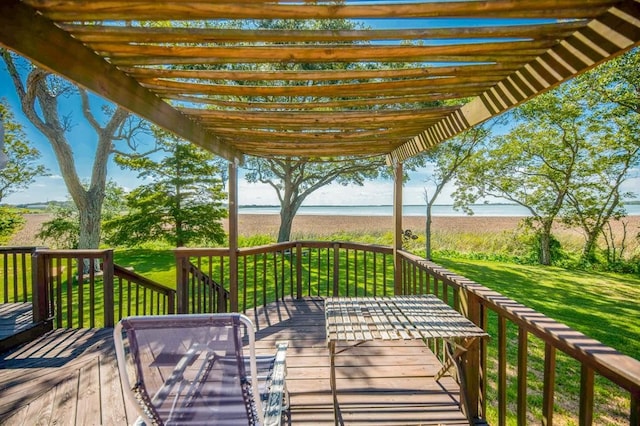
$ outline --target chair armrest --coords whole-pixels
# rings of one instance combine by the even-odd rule
[[[271,376],[270,385],[265,403],[264,412],[264,426],[281,425],[282,414],[286,392],[285,380],[286,374],[286,351],[288,347],[288,342],[277,342],[275,360]]]

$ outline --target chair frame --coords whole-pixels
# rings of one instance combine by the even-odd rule
[[[121,381],[125,394],[134,404],[137,412],[142,420],[149,425],[157,422],[151,419],[134,393],[127,369],[127,357],[125,349],[123,334],[124,328],[122,322],[130,318],[134,318],[138,321],[147,321],[157,324],[158,321],[169,321],[173,322],[183,320],[189,321],[198,320],[208,320],[212,318],[225,318],[238,317],[241,323],[246,327],[249,346],[249,363],[251,383],[259,424],[267,426],[280,425],[282,420],[283,411],[288,408],[288,394],[285,381],[286,373],[286,351],[288,347],[288,342],[276,342],[276,351],[274,364],[270,374],[269,388],[265,390],[267,396],[265,400],[266,405],[264,408],[258,381],[258,374],[255,350],[255,329],[253,323],[247,316],[237,313],[222,313],[218,314],[189,314],[146,316],[133,316],[125,318],[118,322],[114,328],[114,344]]]

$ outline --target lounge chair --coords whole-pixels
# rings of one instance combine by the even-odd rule
[[[287,342],[278,342],[275,356],[255,356],[255,332],[252,322],[243,314],[198,314],[193,315],[141,316],[124,318],[114,328],[114,340],[122,384],[127,397],[134,401],[140,415],[135,424],[160,425],[280,425],[284,414],[288,408],[288,396],[285,384],[286,366],[285,361]],[[244,348],[242,343],[248,343],[248,348]]]

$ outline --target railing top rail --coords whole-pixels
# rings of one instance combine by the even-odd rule
[[[478,297],[483,305],[491,309],[515,323],[561,351],[573,357],[631,392],[640,393],[640,361],[624,354],[559,322],[478,283],[453,273],[430,261],[426,260],[407,252],[401,251],[400,254],[407,259],[427,269],[441,280],[448,282],[456,287],[463,288]]]
[[[0,253],[33,253],[37,250],[40,249],[44,249],[44,247],[32,246],[0,246]]]
[[[55,249],[41,249],[39,248],[36,250],[36,254],[42,254],[53,255],[57,257],[99,257],[113,251],[113,249],[65,249],[61,250]]]
[[[238,255],[245,255],[258,254],[268,252],[272,252],[281,251],[293,248],[296,246],[296,242],[282,242],[280,243],[270,244],[259,246],[238,248]]]
[[[212,255],[217,256],[222,256],[229,255],[230,249],[228,248],[189,248],[181,247],[174,249],[175,258],[182,258],[196,256],[208,256]]]
[[[169,296],[176,292],[176,290],[151,280],[139,274],[120,265],[114,264],[114,275],[123,278],[128,278],[137,283],[143,286],[155,291]]]
[[[299,241],[291,241],[251,247],[244,247],[237,250],[238,255],[243,256],[255,254],[268,253],[285,250],[292,249],[299,245],[303,248],[332,248],[336,246],[343,249],[363,250],[377,252],[385,254],[392,254],[393,248],[379,245],[334,241],[323,241],[301,240]],[[177,258],[208,256],[222,256],[229,255],[229,248],[181,248],[174,249],[174,253]]]

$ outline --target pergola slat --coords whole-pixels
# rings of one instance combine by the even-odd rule
[[[342,84],[286,85],[233,85],[188,83],[176,81],[155,79],[151,80],[141,79],[140,83],[147,88],[165,93],[200,94],[243,96],[337,96],[341,97],[358,95],[364,93],[370,94],[392,90],[411,89],[415,92],[425,88],[445,90],[453,90],[460,88],[492,86],[503,79],[499,77],[478,75],[480,76],[456,77],[447,77],[423,79],[401,80],[374,82]]]
[[[291,45],[255,46],[209,46],[205,47],[191,46],[168,46],[141,44],[135,45],[108,43],[93,43],[89,45],[101,54],[114,60],[131,57],[162,57],[168,59],[210,57],[216,59],[218,63],[259,63],[294,62],[315,63],[319,62],[390,61],[422,61],[434,56],[459,56],[463,57],[488,56],[495,58],[518,55],[539,55],[555,44],[556,40],[538,40],[526,42],[521,41],[486,43],[441,45],[443,46],[366,45],[362,46],[350,45],[312,45],[300,47]]]
[[[87,43],[192,43],[231,42],[318,42],[334,42],[388,40],[456,39],[467,38],[507,38],[511,39],[526,38],[537,40],[563,38],[569,36],[576,30],[585,26],[589,22],[583,19],[572,22],[519,26],[463,27],[448,28],[367,30],[252,30],[201,28],[157,28],[122,26],[86,25],[62,24],[58,25],[78,39]]]
[[[539,18],[593,18],[605,12],[616,1],[598,0],[566,0],[562,1],[542,0],[442,2],[368,4],[307,4],[250,3],[195,1],[181,1],[167,2],[161,7],[153,0],[118,1],[78,0],[29,0],[25,2],[42,11],[47,18],[56,21],[130,20],[172,20],[221,19],[308,19],[423,18],[450,17],[516,17]]]

